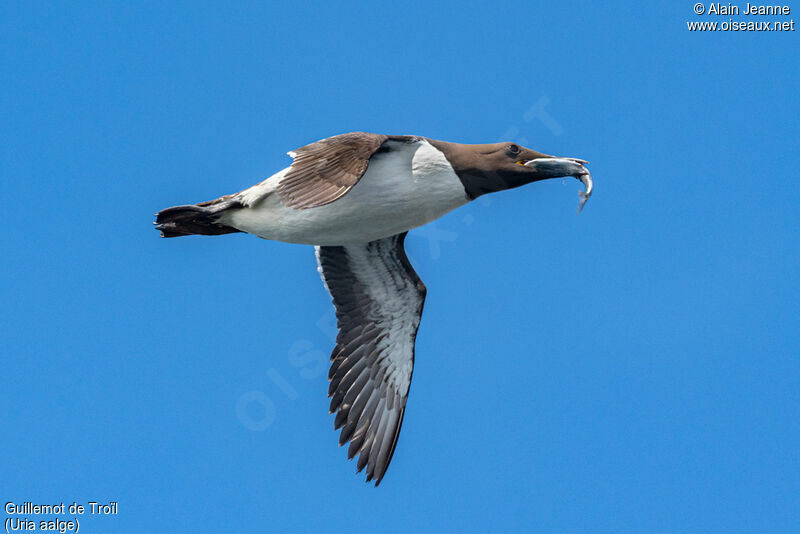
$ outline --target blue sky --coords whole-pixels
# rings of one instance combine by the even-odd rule
[[[797,33],[691,33],[692,3],[568,2],[546,3],[364,3],[343,8],[331,3],[69,3],[5,5],[0,13],[1,184],[4,212],[0,282],[3,380],[0,389],[0,496],[4,502],[118,501],[119,516],[81,518],[85,532],[515,531],[562,532],[797,532],[800,527],[800,401],[797,148],[800,83]],[[326,361],[332,345],[332,307],[318,277],[312,248],[264,241],[247,235],[161,240],[150,225],[156,210],[241,190],[290,163],[284,152],[320,138],[352,130],[419,135],[469,143],[514,140],[540,151],[590,160],[597,190],[581,216],[575,216],[578,182],[554,180],[487,197],[410,234],[407,249],[429,290],[406,417],[395,457],[380,489],[367,485],[340,448],[327,409]]]

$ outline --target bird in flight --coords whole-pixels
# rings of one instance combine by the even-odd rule
[[[398,441],[413,370],[416,336],[427,290],[403,251],[407,231],[430,222],[484,194],[515,188],[536,181],[565,176],[577,177],[585,186],[579,210],[591,194],[593,185],[585,160],[549,156],[510,142],[471,145],[440,141],[419,136],[353,132],[330,137],[288,152],[294,163],[263,181],[243,191],[198,204],[170,207],[157,213],[155,223],[162,236],[211,235],[245,232],[267,239],[315,246],[319,273],[332,298],[337,317],[338,333],[329,371],[330,412],[336,413],[334,427],[341,430],[339,445],[349,442],[348,459],[358,455],[357,470],[366,469],[366,480],[379,484],[386,472]]]

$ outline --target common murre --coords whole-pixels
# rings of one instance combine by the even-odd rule
[[[315,245],[320,275],[334,302],[339,332],[331,359],[329,396],[331,413],[336,412],[335,429],[341,428],[340,446],[349,441],[348,458],[358,455],[357,468],[378,485],[385,474],[397,444],[413,370],[415,340],[427,290],[406,257],[403,244],[407,231],[432,221],[482,195],[549,178],[575,176],[587,186],[580,206],[591,195],[593,184],[584,160],[549,156],[510,142],[478,145],[458,144],[409,135],[395,136],[356,132],[329,137],[288,153],[294,158],[292,165],[244,191],[199,204],[167,208],[156,215],[156,228],[166,237],[244,232],[272,240]]]

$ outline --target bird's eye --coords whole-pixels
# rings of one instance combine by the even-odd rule
[[[515,144],[510,144],[507,149],[510,154],[514,155],[519,154],[520,150],[519,146]]]

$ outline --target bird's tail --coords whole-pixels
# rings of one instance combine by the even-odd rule
[[[244,207],[238,200],[229,196],[193,205],[185,205],[172,207],[159,211],[156,215],[155,228],[161,232],[161,236],[169,238],[190,235],[217,235],[240,232],[240,230],[219,222],[220,215],[227,210]]]

